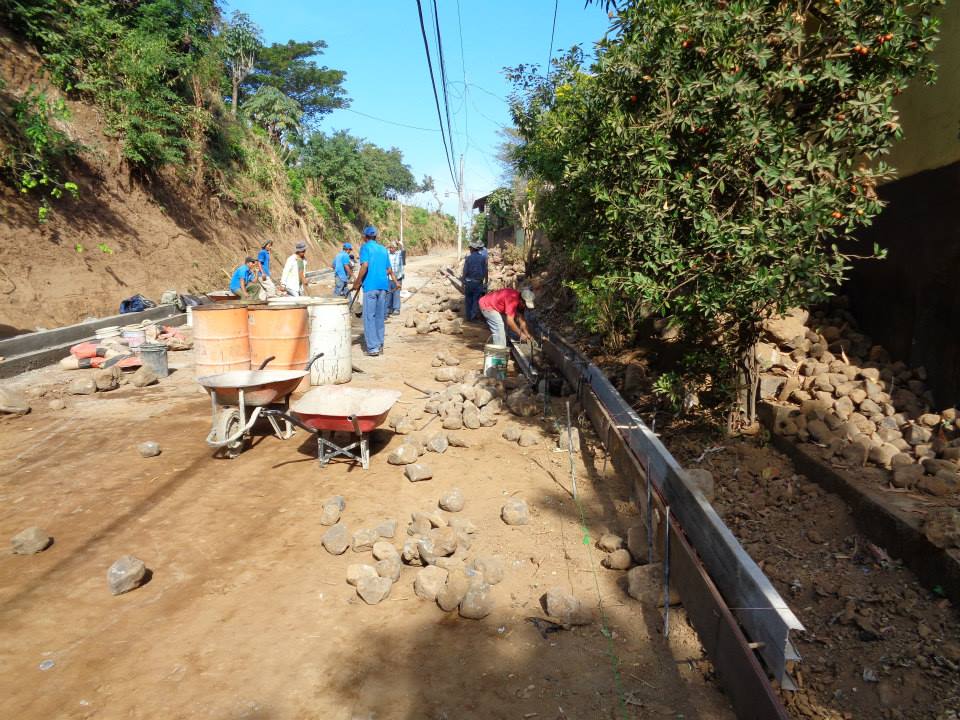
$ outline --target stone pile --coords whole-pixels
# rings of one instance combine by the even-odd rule
[[[499,246],[488,250],[488,290],[492,291],[504,288],[518,288],[527,278],[523,261],[519,260],[512,262],[508,262]]]
[[[458,611],[463,618],[482,619],[492,611],[494,603],[492,587],[504,579],[504,562],[496,556],[479,555],[471,559],[468,552],[472,545],[476,528],[472,522],[454,515],[446,515],[437,511],[413,512],[407,530],[408,539],[404,543],[400,556],[404,564],[420,568],[413,583],[414,592],[419,598],[435,603],[445,612]],[[437,505],[458,512],[464,507],[463,494],[458,488],[452,488],[442,495]]]
[[[435,290],[428,287],[418,292],[418,301],[414,306],[415,313],[408,315],[405,321],[405,326],[416,330],[417,334],[426,334],[437,331],[443,334],[454,335],[463,333],[463,324],[460,318],[463,307],[462,293],[451,287]]]
[[[939,497],[956,497],[960,492],[960,423],[955,407],[933,412],[934,399],[926,384],[925,368],[908,368],[903,362],[893,361],[883,348],[872,344],[869,337],[857,331],[852,316],[842,308],[830,314],[820,311],[811,316],[799,309],[765,323],[766,342],[757,345],[757,357],[761,372],[760,393],[763,399],[775,402],[774,432],[826,448],[833,462],[853,468],[869,464],[893,470],[892,482],[895,487],[919,490]]]

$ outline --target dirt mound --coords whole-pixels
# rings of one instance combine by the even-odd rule
[[[226,286],[226,274],[267,236],[276,239],[275,256],[285,257],[304,233],[294,226],[277,230],[266,229],[257,218],[240,213],[215,197],[196,194],[172,171],[150,179],[133,174],[121,154],[117,140],[106,135],[103,119],[92,105],[65,100],[71,117],[61,129],[85,148],[65,174],[79,186],[79,198],[56,201],[48,223],[39,224],[36,199],[20,196],[6,185],[0,187],[0,337],[45,327],[72,323],[92,315],[115,313],[122,299],[139,292],[157,300],[164,289],[190,292]],[[39,56],[31,49],[0,30],[0,75],[5,85],[0,91],[11,98],[20,97],[32,87],[52,98],[61,97],[44,76]],[[332,249],[326,245],[310,259],[313,268],[326,264]]]

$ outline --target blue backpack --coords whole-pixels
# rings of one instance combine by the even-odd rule
[[[141,294],[137,294],[120,302],[119,314],[124,314],[142,311],[156,306],[156,304]]]

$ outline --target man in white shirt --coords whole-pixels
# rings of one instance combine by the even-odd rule
[[[306,294],[306,264],[305,255],[307,247],[305,242],[298,242],[295,248],[295,253],[289,256],[284,265],[281,277],[281,287],[289,296],[301,296]]]

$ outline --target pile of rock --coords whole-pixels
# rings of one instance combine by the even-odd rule
[[[525,267],[523,261],[507,262],[500,247],[496,247],[489,250],[488,255],[488,290],[492,291],[504,288],[518,288],[526,280]]]
[[[760,397],[780,404],[775,407],[774,432],[825,447],[834,462],[852,467],[870,464],[893,470],[893,486],[919,490],[938,496],[956,496],[960,491],[960,425],[955,407],[932,413],[933,397],[925,384],[925,368],[910,369],[902,362],[893,362],[883,347],[872,345],[869,337],[856,331],[853,319],[847,311],[818,312],[811,318],[806,311],[796,310],[764,324],[768,342],[758,343],[757,356],[761,368]]]
[[[492,586],[501,582],[504,576],[504,563],[499,557],[479,554],[471,559],[468,554],[476,529],[472,521],[434,511],[413,513],[407,531],[409,537],[404,543],[401,555],[404,564],[423,568],[417,572],[414,584],[414,591],[418,597],[437,604],[445,612],[459,611],[460,616],[471,619],[480,619],[487,616],[493,609]],[[450,508],[449,512],[459,512],[465,506],[462,492],[455,488],[442,495],[438,504],[442,508]]]
[[[451,287],[446,287],[440,291],[427,287],[418,292],[419,300],[414,307],[416,313],[408,315],[405,321],[405,327],[416,329],[417,334],[426,334],[436,331],[450,335],[463,333],[463,323],[459,316],[463,307],[463,298],[460,292]]]

